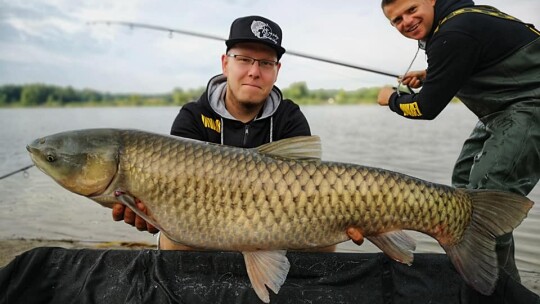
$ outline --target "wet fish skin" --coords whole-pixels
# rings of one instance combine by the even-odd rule
[[[492,292],[498,275],[494,236],[509,232],[519,224],[533,204],[525,197],[498,191],[465,190],[428,182],[392,171],[350,164],[320,161],[320,144],[315,137],[286,139],[252,150],[215,145],[192,140],[132,130],[96,129],[62,133],[38,139],[27,147],[36,166],[70,191],[84,195],[108,207],[119,200],[133,208],[133,197],[141,199],[149,210],[150,216],[140,214],[173,240],[189,246],[210,249],[243,251],[249,276],[259,297],[266,302],[270,301],[265,284],[277,293],[289,269],[283,249],[301,249],[327,246],[348,240],[345,230],[351,226],[359,227],[366,237],[394,259],[410,264],[415,243],[403,233],[402,229],[421,231],[437,239],[465,280],[480,292],[488,294]],[[259,255],[265,261],[275,261],[274,270],[260,269]],[[270,278],[257,278],[259,272],[269,272]],[[56,161],[47,161],[53,153]]]
[[[460,237],[468,222],[471,208],[469,198],[453,188],[423,182],[417,179],[385,170],[338,163],[321,163],[270,158],[250,150],[229,147],[225,154],[223,147],[191,141],[172,141],[168,138],[129,133],[125,137],[125,151],[121,160],[119,176],[135,176],[139,178],[125,178],[119,188],[129,189],[131,194],[145,202],[155,219],[166,232],[184,244],[201,248],[231,250],[254,249],[299,249],[330,245],[347,240],[345,229],[354,224],[363,228],[365,235],[375,235],[401,228],[418,230],[441,238],[446,237],[450,243]],[[167,203],[167,207],[154,207],[154,202]],[[216,233],[215,227],[222,227],[221,233]],[[400,213],[401,219],[394,216],[396,212]],[[171,187],[159,187],[165,183]]]

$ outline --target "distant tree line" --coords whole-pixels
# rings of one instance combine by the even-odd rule
[[[180,88],[175,88],[171,93],[157,94],[131,94],[106,93],[88,89],[77,90],[70,86],[62,87],[44,84],[29,84],[27,85],[6,85],[0,86],[0,107],[49,107],[74,106],[179,106],[196,99],[204,92],[204,88],[192,89],[185,90]],[[379,88],[365,88],[352,91],[319,89],[315,90],[309,90],[305,82],[297,82],[282,90],[284,97],[293,100],[297,103],[314,105],[327,104],[344,104],[375,103]]]
[[[30,84],[26,85],[8,85],[0,86],[0,107],[37,107],[44,106],[48,107],[69,106],[143,106],[182,105],[198,97],[203,92],[203,88],[187,90],[179,89],[174,89],[172,93],[164,94],[138,94],[136,93],[124,94],[103,93],[95,90],[87,89],[78,90],[71,87],[64,87],[42,84]]]
[[[296,83],[292,83],[289,87],[282,90],[283,94],[286,98],[294,100],[297,104],[311,104],[315,105],[319,104],[342,104],[376,103],[378,93],[381,87],[363,88],[351,91],[347,91],[342,89],[323,89],[309,90],[305,82],[298,82]]]

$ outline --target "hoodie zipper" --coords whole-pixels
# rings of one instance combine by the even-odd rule
[[[245,125],[244,130],[243,146],[245,147],[246,146],[249,133],[249,125]]]

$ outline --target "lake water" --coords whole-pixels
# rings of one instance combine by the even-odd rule
[[[350,106],[306,106],[302,108],[312,128],[312,133],[320,136],[323,144],[323,160],[331,160],[384,168],[442,184],[449,184],[453,165],[463,143],[476,123],[475,117],[461,104],[451,104],[435,121],[418,121],[403,119],[385,108],[374,105]],[[155,237],[146,232],[140,232],[125,223],[112,221],[111,212],[88,199],[76,195],[63,189],[34,167],[24,172],[0,180],[0,239],[31,238],[40,238],[56,240],[78,240],[90,242],[113,241],[136,241],[155,243]],[[0,109],[0,176],[29,165],[31,161],[25,148],[26,144],[38,137],[67,130],[100,127],[133,128],[167,134],[179,108],[161,107],[157,108],[72,108],[50,109]],[[517,264],[520,271],[540,273],[540,205],[535,205],[522,225],[515,230]],[[413,232],[412,236],[418,240],[418,252],[443,252],[433,239],[422,234]],[[376,248],[368,242],[359,247],[348,241],[338,246],[339,251],[378,252]],[[540,202],[540,187],[537,186],[529,196],[533,201]]]

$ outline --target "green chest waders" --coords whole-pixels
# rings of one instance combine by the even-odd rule
[[[539,34],[539,38],[519,50],[499,63],[472,76],[456,95],[480,120],[465,143],[455,165],[452,177],[452,184],[456,187],[478,189],[499,189],[527,195],[534,187],[540,178],[540,34],[534,27],[526,25],[534,32]],[[510,233],[497,239],[496,249],[500,267],[510,274],[516,280],[520,280],[514,257],[514,244],[512,234]],[[439,23],[439,27],[447,20],[462,13],[481,13],[518,22],[520,21],[491,7],[481,6],[461,9],[450,14]]]

